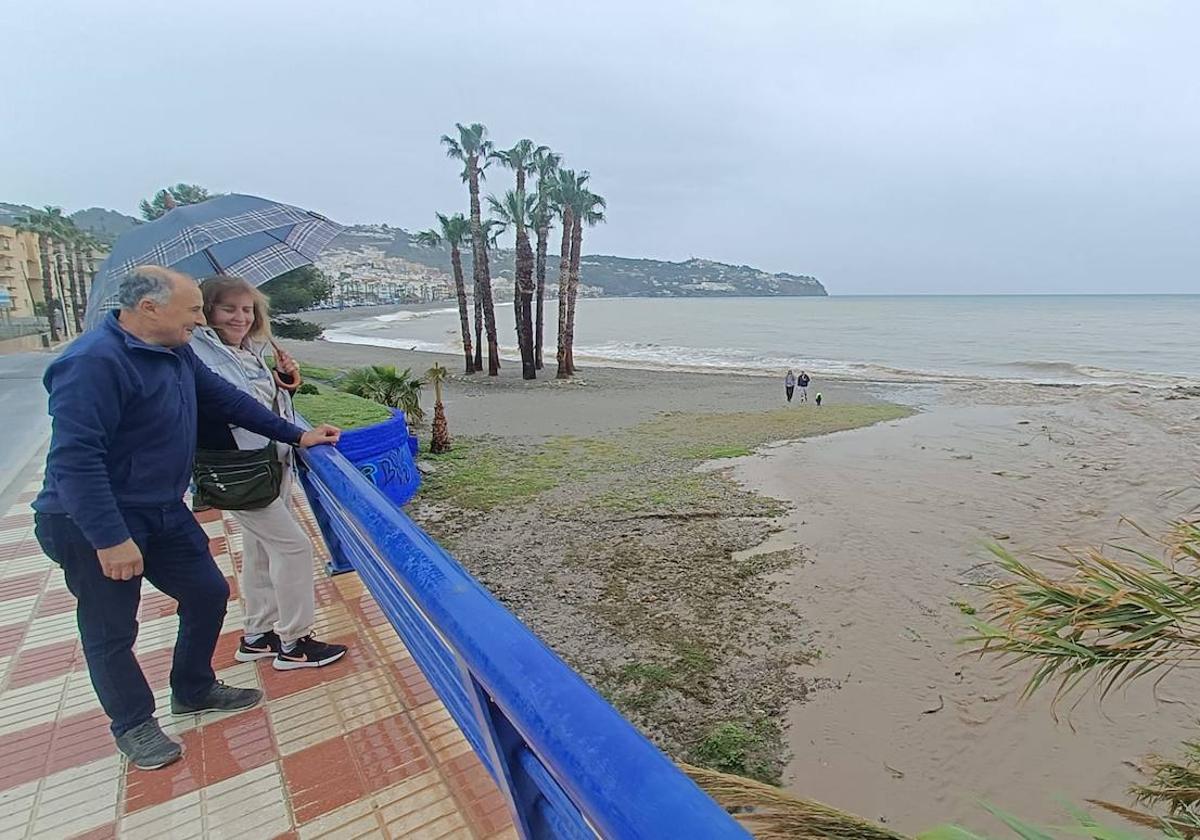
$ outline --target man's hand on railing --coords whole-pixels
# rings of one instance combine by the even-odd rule
[[[299,441],[299,446],[304,448],[324,444],[336,444],[340,438],[341,430],[329,424],[321,424],[303,433]]]

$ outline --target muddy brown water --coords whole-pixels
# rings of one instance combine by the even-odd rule
[[[980,603],[972,582],[988,576],[986,542],[994,539],[1017,551],[1054,552],[1058,546],[1136,541],[1121,516],[1132,517],[1152,531],[1196,502],[1195,493],[1166,498],[1162,492],[1195,484],[1200,434],[1200,400],[1164,401],[1161,392],[1131,393],[1107,389],[1047,394],[1036,389],[1012,388],[998,392],[948,391],[923,414],[886,425],[772,447],[737,464],[736,475],[746,486],[795,505],[784,530],[755,551],[802,545],[809,562],[788,572],[778,596],[790,598],[806,621],[803,632],[822,657],[805,675],[829,685],[790,710],[787,738],[793,755],[784,778],[787,789],[913,832],[951,819],[983,830],[994,826],[979,804],[980,799],[1050,825],[1064,822],[1063,803],[1099,797],[1128,805],[1126,789],[1137,777],[1132,763],[1148,752],[1172,753],[1183,738],[1195,736],[1197,674],[1175,674],[1153,692],[1149,683],[1134,685],[1098,704],[1092,698],[1051,711],[1050,691],[1022,704],[1019,697],[1030,669],[967,656],[956,641],[966,634],[967,620],[954,602]]]

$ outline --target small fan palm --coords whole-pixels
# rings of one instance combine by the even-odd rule
[[[421,422],[424,415],[419,403],[422,380],[412,375],[411,368],[399,373],[394,365],[373,365],[350,371],[341,382],[340,389],[345,392],[377,402],[384,405],[402,410],[410,421],[416,424]]]

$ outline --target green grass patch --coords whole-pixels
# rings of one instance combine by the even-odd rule
[[[300,362],[299,364],[302,377],[307,381],[316,380],[322,382],[332,382],[338,379],[344,375],[345,371],[341,369],[326,367]]]
[[[584,481],[601,472],[619,468],[630,459],[618,444],[604,440],[569,437],[557,437],[540,444],[524,444],[486,439],[459,438],[450,452],[426,457],[436,466],[436,471],[423,479],[421,497],[428,500],[449,502],[466,509],[489,511],[503,504],[520,503],[569,481]]]
[[[780,782],[779,774],[772,769],[771,755],[777,750],[777,744],[781,739],[778,728],[764,718],[748,722],[731,721],[718,724],[709,729],[703,738],[693,748],[691,758],[694,763],[720,771],[755,779],[777,786]]]
[[[655,441],[668,453],[685,459],[708,460],[748,455],[757,447],[770,442],[802,438],[857,428],[909,416],[914,412],[910,408],[891,404],[847,404],[829,406],[780,409],[762,412],[746,412],[706,415],[679,413],[668,414],[642,424],[635,428],[631,437]]]
[[[425,457],[435,465],[435,472],[424,477],[420,495],[422,499],[449,502],[466,509],[489,511],[502,504],[524,501],[557,485],[560,480],[552,463],[525,447],[514,447],[476,440],[459,439],[450,452]]]
[[[670,640],[671,658],[665,662],[634,662],[626,664],[602,678],[606,693],[619,708],[632,711],[645,711],[657,705],[667,691],[674,691],[687,696],[706,697],[712,676],[717,666],[710,652],[699,642],[683,638]]]
[[[390,419],[391,415],[387,408],[375,402],[337,391],[330,390],[319,394],[296,394],[293,399],[296,410],[313,424],[330,423],[345,430],[359,428],[376,424]]]
[[[793,548],[758,554],[753,554],[738,562],[732,573],[735,580],[744,581],[765,574],[777,572],[795,565],[801,558],[798,549]]]
[[[505,504],[523,503],[540,494],[570,483],[587,483],[603,476],[602,489],[586,502],[592,510],[624,514],[680,513],[702,509],[722,510],[733,516],[769,516],[782,512],[779,503],[744,493],[738,497],[715,476],[677,472],[687,463],[743,456],[765,442],[817,435],[908,416],[911,410],[895,405],[846,405],[798,410],[792,409],[726,414],[670,414],[651,420],[610,438],[555,437],[535,444],[485,438],[458,439],[452,452],[429,457],[438,470],[424,480],[421,495],[423,499],[450,503],[466,509],[488,511]],[[666,475],[640,472],[638,466],[675,462]]]

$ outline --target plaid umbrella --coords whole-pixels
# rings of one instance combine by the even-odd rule
[[[248,195],[230,194],[170,210],[158,220],[139,226],[121,236],[98,271],[88,301],[85,325],[89,328],[99,322],[105,313],[119,305],[117,295],[121,279],[134,267],[150,264],[168,267],[198,278],[218,273],[239,276],[258,286],[289,270],[312,263],[321,249],[343,230],[342,226],[310,211]]]

